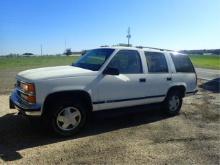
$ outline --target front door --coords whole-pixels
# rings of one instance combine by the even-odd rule
[[[145,86],[145,82],[142,65],[140,55],[138,51],[132,50],[120,50],[112,59],[108,65],[107,67],[114,68],[118,69],[120,74],[118,75],[102,75],[102,77],[97,85],[98,85],[98,101],[95,103],[98,104],[98,109],[109,109],[119,107],[123,107],[138,104],[140,104],[141,100],[141,98],[145,96],[145,92],[143,89]]]

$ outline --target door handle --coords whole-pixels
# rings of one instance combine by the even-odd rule
[[[172,77],[167,77],[167,81],[171,81],[172,79]]]
[[[139,82],[146,82],[146,79],[145,78],[141,78],[140,77]]]

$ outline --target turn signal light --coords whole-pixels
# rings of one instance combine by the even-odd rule
[[[20,94],[21,98],[22,98],[29,103],[33,103],[32,104],[36,103],[36,96],[28,95],[22,93]]]

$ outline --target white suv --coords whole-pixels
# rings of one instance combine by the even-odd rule
[[[90,50],[75,63],[69,66],[65,66],[49,67],[29,70],[21,72],[16,76],[17,81],[16,86],[10,97],[10,108],[16,108],[25,115],[45,117],[55,132],[61,135],[66,136],[73,134],[80,130],[85,123],[90,112],[132,106],[154,103],[162,103],[162,110],[166,111],[169,115],[177,115],[182,105],[182,98],[188,95],[196,94],[197,90],[197,77],[193,66],[188,56],[175,52],[165,50],[148,48],[120,47],[106,47]]]

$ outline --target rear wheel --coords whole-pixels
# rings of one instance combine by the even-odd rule
[[[164,104],[166,111],[167,114],[173,116],[178,114],[181,108],[182,104],[182,97],[180,92],[176,90],[175,91],[171,91],[169,92],[165,101]]]
[[[85,125],[87,117],[87,114],[85,108],[79,103],[74,103],[68,102],[70,103],[60,103],[53,107],[53,111],[51,115],[50,116],[50,122],[52,126],[53,131],[59,135],[64,136],[69,136],[74,134],[81,130],[81,128]]]

